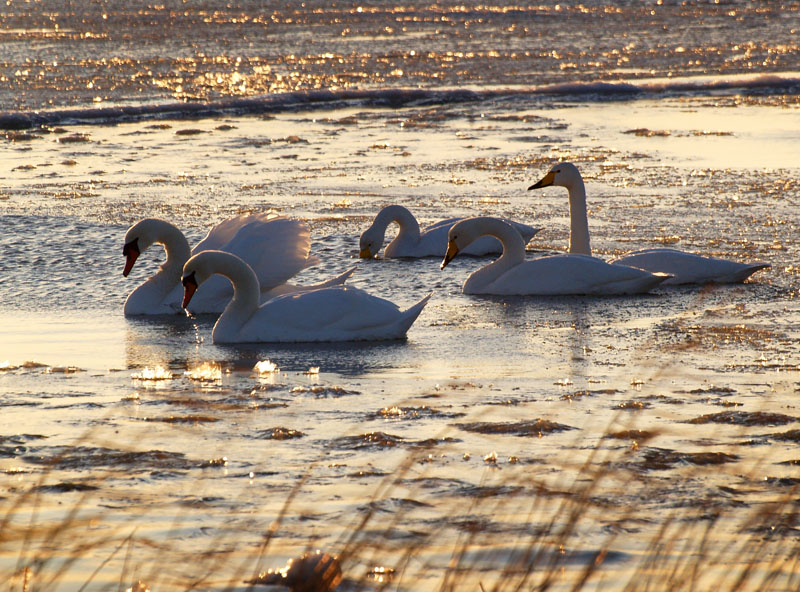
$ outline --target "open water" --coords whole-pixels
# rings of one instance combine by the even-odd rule
[[[800,336],[798,213],[800,202],[800,5],[797,1],[486,3],[303,2],[10,2],[0,14],[0,342],[0,578],[9,590],[246,590],[245,581],[308,550],[321,549],[342,558],[343,590],[700,589],[797,590]],[[318,264],[296,278],[309,284],[358,265],[351,283],[406,307],[433,290],[434,296],[403,342],[386,343],[218,346],[210,342],[214,317],[124,319],[124,297],[163,262],[163,252],[147,250],[129,278],[122,278],[124,230],[144,216],[167,217],[196,242],[216,223],[239,212],[273,210],[309,223]],[[527,256],[566,249],[569,223],[565,189],[525,190],[559,160],[573,161],[585,176],[593,248],[601,258],[661,245],[744,261],[764,260],[772,264],[743,285],[663,288],[643,297],[468,297],[459,292],[468,274],[491,259],[459,257],[442,272],[438,260],[358,260],[358,237],[383,205],[403,203],[425,224],[453,216],[500,215],[542,227]],[[281,370],[262,374],[253,368],[267,359]]]

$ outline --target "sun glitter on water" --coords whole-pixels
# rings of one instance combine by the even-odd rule
[[[260,375],[267,375],[279,372],[280,370],[277,365],[268,359],[257,362],[253,369]]]
[[[184,371],[184,375],[191,380],[206,383],[217,383],[222,381],[222,366],[214,362],[203,362],[202,364],[188,370]]]
[[[154,368],[145,367],[139,372],[130,374],[132,379],[142,381],[150,381],[155,382],[167,380],[172,380],[174,377],[172,372],[161,366],[157,366]]]

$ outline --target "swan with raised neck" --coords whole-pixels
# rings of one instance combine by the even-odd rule
[[[416,218],[406,207],[397,204],[387,206],[381,209],[370,226],[362,234],[359,241],[360,257],[371,258],[377,255],[382,248],[388,226],[393,223],[398,223],[399,233],[384,249],[384,258],[405,257],[415,258],[433,256],[444,256],[447,244],[447,233],[451,226],[464,218],[454,218],[443,220],[429,226],[422,230]],[[465,254],[478,256],[499,253],[502,249],[500,243],[492,237],[487,236],[470,245]],[[541,229],[524,224],[508,220],[526,243]]]
[[[754,273],[759,270],[771,267],[767,262],[744,263],[701,255],[670,248],[651,248],[632,252],[611,261],[612,264],[635,267],[654,273],[665,273],[672,276],[663,283],[670,284],[738,283],[744,281]],[[570,242],[569,253],[591,255],[586,202],[585,186],[581,175],[576,166],[568,162],[554,164],[548,173],[538,182],[527,189],[532,190],[552,185],[565,187],[568,191],[570,212]]]
[[[591,256],[572,254],[552,255],[526,260],[524,244],[518,234],[504,221],[489,217],[477,217],[464,220],[450,228],[447,252],[441,266],[442,270],[468,245],[479,237],[487,234],[496,237],[503,244],[503,253],[497,260],[473,272],[463,284],[462,293],[469,294],[522,295],[606,295],[644,293],[657,286],[670,276],[663,274],[654,274],[631,267],[612,265]]]
[[[527,189],[531,190],[556,185],[567,188],[569,197],[570,227],[569,253],[587,255],[591,256],[590,237],[588,225],[585,184],[577,168],[573,164],[566,162],[555,164],[542,179]]]
[[[202,284],[216,274],[226,277],[233,286],[233,297],[217,320],[212,332],[214,343],[296,342],[382,340],[402,339],[429,300],[430,294],[404,312],[391,302],[371,295],[357,288],[342,285],[280,296],[259,305],[259,283],[255,272],[235,254],[219,251],[204,251],[191,257],[185,264],[181,281],[184,287],[183,307],[188,307],[195,293],[202,290]]]

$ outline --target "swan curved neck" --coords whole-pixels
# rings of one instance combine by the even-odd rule
[[[509,270],[523,262],[525,258],[525,242],[517,230],[507,223],[494,218],[476,218],[469,222],[474,233],[473,240],[483,235],[493,236],[501,242],[503,249],[501,256],[496,260],[472,273],[464,284],[464,292],[467,293],[488,285],[495,281]]]
[[[150,219],[144,221],[134,232],[133,238],[139,238],[142,252],[154,243],[163,244],[166,254],[166,259],[157,272],[131,292],[125,302],[124,311],[126,315],[151,314],[157,311],[174,312],[180,302],[172,303],[170,299],[173,292],[180,284],[183,266],[192,254],[187,240],[178,228],[168,222],[157,219]]]
[[[589,234],[585,187],[583,179],[579,178],[567,187],[569,194],[570,220],[570,233],[569,254],[576,254],[591,255],[590,239]]]
[[[234,292],[233,297],[217,321],[215,328],[229,324],[240,326],[249,319],[258,308],[260,303],[260,288],[258,279],[254,271],[249,265],[234,255],[219,251],[205,251],[207,270],[209,275],[216,273],[228,278],[232,282]]]
[[[187,262],[191,255],[191,250],[188,241],[180,230],[172,224],[164,223],[159,230],[156,240],[156,242],[163,244],[166,252],[166,259],[163,268],[177,269],[177,274],[179,279],[184,264]]]
[[[142,228],[140,242],[143,251],[151,244],[155,243],[164,245],[166,256],[166,260],[162,265],[160,270],[156,276],[162,276],[173,282],[179,282],[184,265],[191,255],[191,251],[188,241],[180,230],[171,223],[158,219],[145,220],[146,225]],[[174,287],[174,284],[170,288]]]
[[[386,229],[392,222],[396,222],[400,227],[398,238],[401,236],[405,239],[419,239],[420,235],[420,227],[418,222],[411,212],[405,207],[398,205],[391,205],[382,209],[376,217],[374,224],[382,229],[384,233]]]

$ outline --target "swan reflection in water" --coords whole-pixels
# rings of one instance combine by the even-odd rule
[[[376,342],[264,344],[213,344],[210,334],[218,315],[200,315],[192,316],[165,315],[128,318],[125,342],[126,368],[131,369],[166,367],[177,374],[211,360],[234,372],[253,373],[256,363],[271,359],[282,371],[305,373],[312,367],[319,367],[321,373],[334,373],[345,376],[356,377],[417,364],[422,353],[414,342],[392,341]]]

